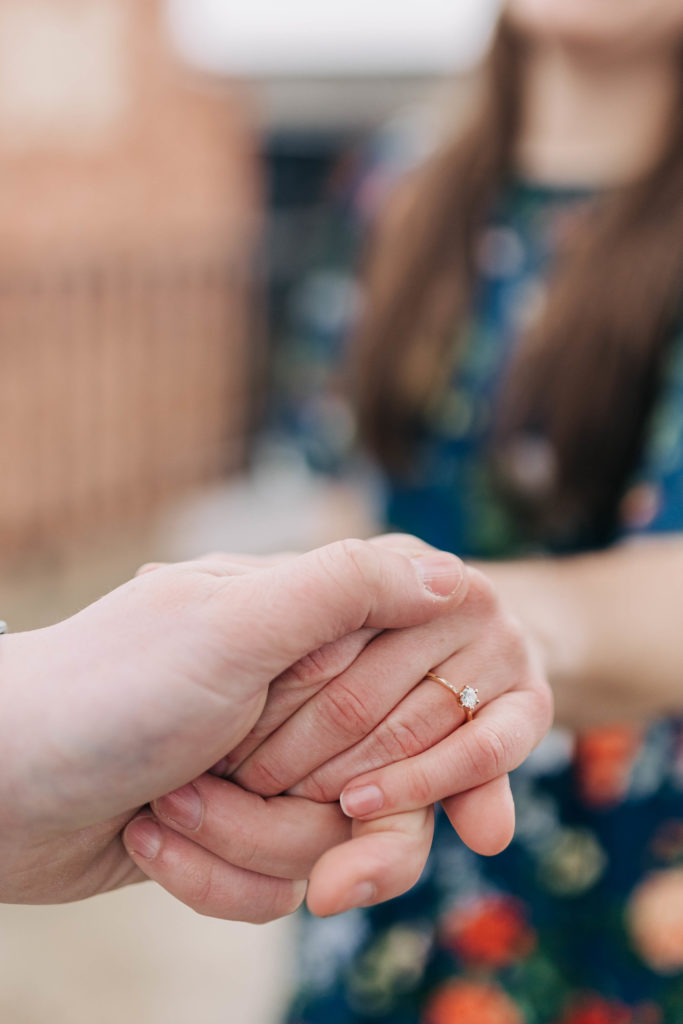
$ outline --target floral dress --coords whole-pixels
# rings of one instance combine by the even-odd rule
[[[443,814],[438,815],[433,849],[420,881],[408,894],[382,905],[319,921],[302,912],[298,989],[288,1017],[289,1024],[683,1024],[683,722],[664,720],[640,729],[615,725],[576,736],[556,729],[511,777],[518,816],[515,838],[507,850],[491,859],[477,856],[464,846]],[[385,480],[387,526],[413,533],[465,557],[490,558],[519,557],[529,552],[490,482],[484,453],[489,435],[493,398],[516,337],[542,303],[548,270],[568,222],[600,199],[585,192],[541,188],[511,184],[481,236],[477,254],[479,283],[463,362],[422,443],[417,476],[409,485]],[[683,340],[673,340],[660,397],[650,421],[641,466],[620,501],[620,524],[610,542],[628,534],[675,531],[683,528]],[[581,551],[605,543],[605,538],[565,537],[562,550]],[[543,452],[522,450],[509,456],[543,467]],[[319,449],[326,424],[318,420],[314,431]]]

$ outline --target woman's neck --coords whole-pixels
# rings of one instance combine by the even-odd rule
[[[648,170],[661,150],[671,123],[677,98],[677,68],[674,60],[668,61],[658,53],[638,60],[631,57],[620,62],[559,47],[531,46],[525,56],[525,72],[522,87],[522,120],[517,151],[517,168],[526,177],[550,184],[608,186],[633,180]]]

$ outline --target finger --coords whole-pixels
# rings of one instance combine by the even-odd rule
[[[260,718],[244,741],[224,758],[213,770],[224,777],[235,771],[248,756],[283,723],[331,680],[344,671],[352,664],[372,639],[379,634],[379,630],[366,628],[348,635],[305,656],[279,676],[270,686],[267,701]]]
[[[515,809],[508,775],[506,774],[476,788],[444,799],[442,805],[453,827],[465,844],[478,854],[489,856],[499,853],[507,847],[513,838],[515,823]]]
[[[351,834],[351,823],[342,813],[337,803],[324,805],[299,798],[286,796],[266,800],[235,785],[207,774],[176,791],[153,802],[151,808],[162,823],[222,859],[236,866],[265,875],[290,879],[308,878],[314,864],[328,848],[349,838]]]
[[[421,679],[429,667],[436,642],[444,653],[452,651],[453,642],[447,634],[439,642],[427,627],[421,627],[414,631],[395,631],[378,636],[345,672],[336,676],[281,725],[239,768],[232,777],[241,785],[267,796],[286,791],[319,767],[363,740]]]
[[[453,795],[474,789],[514,769],[524,760],[549,729],[552,718],[552,701],[548,687],[540,682],[531,684],[528,689],[509,691],[479,711],[472,722],[467,722],[446,738],[419,755],[364,775],[345,788],[341,796],[342,807],[350,816],[364,819],[429,805]]]
[[[148,815],[135,817],[124,831],[122,838],[129,856],[147,876],[157,882],[176,898],[201,914],[224,919],[262,923],[290,914],[302,903],[306,889],[306,882],[274,878],[248,871],[228,863],[161,824]]]
[[[329,850],[314,867],[309,883],[307,904],[311,912],[319,916],[335,914],[359,906],[368,906],[396,897],[409,889],[417,882],[430,850],[433,834],[433,808],[426,808],[406,814],[394,815],[371,822],[355,822],[353,839]]]
[[[258,661],[259,672],[275,677],[310,652],[361,628],[398,628],[429,621],[458,604],[466,594],[467,574],[459,558],[442,553],[434,553],[411,561],[396,552],[381,550],[366,542],[353,540],[332,544],[279,565],[225,580],[223,596],[226,619],[238,650],[241,641],[245,645],[244,658]],[[205,563],[213,569],[220,570],[220,563]]]
[[[468,663],[462,672],[455,667],[464,647],[481,632],[480,618],[491,614],[496,607],[496,598],[489,583],[479,574],[470,574],[467,601],[451,614],[411,629],[386,632],[376,638],[346,672],[335,678],[290,718],[243,763],[233,778],[243,786],[265,795],[287,791],[323,764],[354,747],[376,728],[436,664],[451,666],[456,678],[470,678],[476,669]],[[501,649],[502,627],[494,632],[495,651],[484,641],[475,645],[481,657],[491,656],[491,664],[503,669],[496,677],[489,696],[514,684],[518,665],[502,663],[514,654],[520,662],[520,650]],[[351,777],[377,764],[387,764],[391,759],[386,750],[381,754],[382,737],[369,745],[378,760],[360,764],[344,778],[339,779],[334,773],[328,781],[333,800],[338,798],[341,785]],[[425,745],[417,747],[417,735],[412,753],[440,739],[433,722],[414,725]],[[463,720],[459,714],[453,715],[453,695],[443,690],[450,703],[449,729]],[[403,715],[406,724],[405,735],[395,737],[399,748],[402,739],[409,743],[410,716]],[[311,788],[306,794],[328,800]],[[515,645],[519,645],[517,631],[511,634]],[[407,750],[399,750],[398,756],[405,757]],[[429,688],[440,689],[438,684],[430,683]],[[495,673],[492,669],[489,674],[493,682]]]
[[[418,755],[449,735],[465,721],[465,713],[459,699],[453,692],[437,682],[424,677],[362,740],[315,769],[305,778],[287,790],[292,794],[324,802],[337,800],[347,783],[368,771]],[[434,668],[434,672],[450,680],[461,689],[466,683],[476,688],[481,705],[486,704],[517,683],[520,677],[512,660],[494,657],[487,643],[464,649]]]

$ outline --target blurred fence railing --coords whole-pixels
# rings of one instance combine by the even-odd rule
[[[238,466],[243,458],[250,389],[247,270],[222,254],[206,252],[176,256],[169,254],[57,262],[20,268],[0,265],[0,559],[35,548],[57,545],[93,530],[109,529],[141,516],[165,500],[201,482],[216,479]]]

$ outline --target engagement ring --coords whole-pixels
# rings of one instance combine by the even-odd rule
[[[426,673],[425,677],[442,685],[452,692],[457,699],[465,714],[467,721],[472,721],[475,709],[479,705],[478,690],[468,685],[464,686],[459,690],[446,679],[430,671]]]

